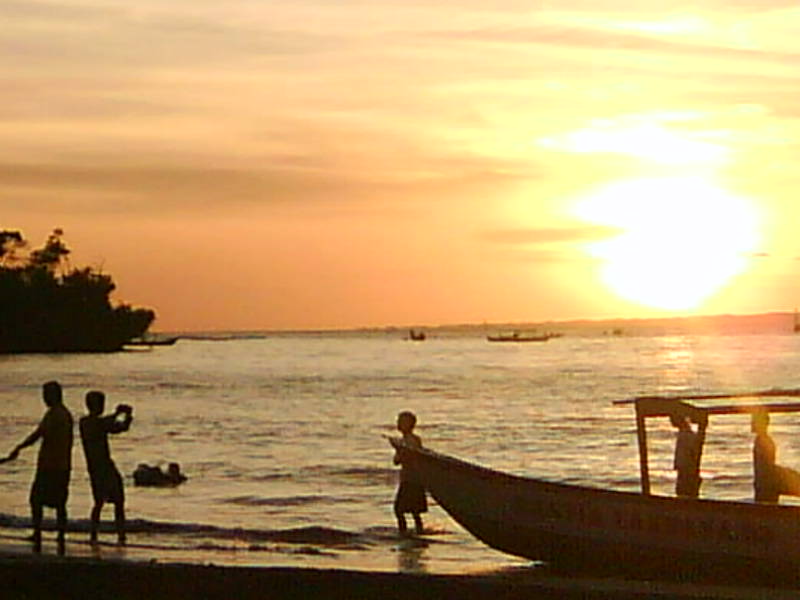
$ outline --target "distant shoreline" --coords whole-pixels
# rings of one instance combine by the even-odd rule
[[[291,336],[370,335],[407,336],[409,329],[423,331],[430,337],[441,337],[482,336],[490,333],[515,331],[524,332],[553,332],[582,337],[609,336],[708,335],[794,334],[794,313],[784,311],[742,315],[729,314],[648,318],[578,319],[560,321],[468,323],[439,325],[428,325],[416,323],[412,325],[393,325],[373,327],[289,329],[217,330],[184,331],[166,330],[152,333],[159,337],[176,336],[181,339],[214,341],[219,340]]]

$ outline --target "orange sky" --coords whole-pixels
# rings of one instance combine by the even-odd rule
[[[254,0],[115,3],[106,1],[48,2],[11,0],[0,4],[3,88],[0,98],[0,228],[19,229],[37,246],[55,226],[63,228],[75,263],[100,266],[118,281],[118,299],[157,310],[156,330],[322,328],[752,312],[791,310],[800,303],[798,217],[800,137],[799,7],[796,2],[727,0],[685,3],[603,1],[485,2]]]

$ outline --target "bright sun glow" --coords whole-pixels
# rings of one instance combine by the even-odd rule
[[[539,144],[549,149],[565,150],[580,153],[599,153],[606,152],[632,156],[658,164],[667,165],[695,165],[719,163],[727,157],[727,149],[723,146],[711,143],[701,138],[694,138],[684,133],[678,133],[664,126],[659,120],[669,120],[670,115],[663,115],[658,118],[634,118],[593,121],[589,127],[563,135],[539,140]]]
[[[641,179],[616,183],[603,188],[577,206],[577,215],[586,221],[616,228],[621,231],[620,236],[587,245],[587,252],[603,261],[603,280],[620,296],[643,305],[672,310],[695,309],[746,267],[748,253],[754,252],[758,239],[758,220],[753,205],[745,199],[728,193],[707,180],[699,177],[678,178]]]

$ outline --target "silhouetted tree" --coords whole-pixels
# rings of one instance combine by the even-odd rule
[[[156,314],[150,309],[135,309],[125,304],[113,307],[109,297],[116,287],[111,276],[97,272],[89,267],[71,268],[65,263],[70,251],[62,240],[63,231],[55,228],[42,248],[33,250],[26,259],[11,265],[9,260],[0,264],[0,352],[39,352],[112,351],[120,349],[127,342],[144,334],[154,319]],[[12,248],[24,247],[26,241],[18,231],[1,231],[0,238],[1,258],[8,255]]]
[[[17,248],[24,247],[25,241],[22,236],[21,232],[17,231],[4,230],[0,232],[0,264],[13,259]]]
[[[70,252],[61,239],[64,231],[57,227],[49,236],[43,248],[35,250],[31,253],[29,260],[31,267],[44,267],[50,270],[54,270],[60,265],[62,261]]]

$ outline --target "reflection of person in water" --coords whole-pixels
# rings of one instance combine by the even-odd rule
[[[115,521],[119,544],[124,544],[126,540],[125,532],[124,489],[122,478],[110,455],[108,435],[120,433],[129,430],[132,420],[132,407],[124,404],[118,405],[114,413],[106,416],[102,415],[105,405],[105,395],[99,391],[89,391],[85,399],[89,414],[81,418],[79,424],[80,432],[90,478],[94,505],[91,511],[91,526],[90,541],[96,543],[100,515],[105,502],[114,503]]]
[[[676,495],[680,497],[694,498],[698,497],[701,480],[699,473],[699,468],[701,443],[699,433],[692,429],[687,416],[672,414],[670,418],[672,424],[677,430],[674,460],[673,466],[677,474],[676,487]]]
[[[778,501],[780,493],[780,487],[778,479],[776,463],[776,445],[767,431],[770,421],[769,412],[762,410],[751,413],[751,429],[755,436],[753,446],[753,466],[755,501],[774,503]]]
[[[58,532],[57,537],[59,554],[65,554],[65,536],[67,521],[67,503],[71,464],[71,454],[73,438],[73,420],[69,411],[63,403],[63,393],[61,385],[55,381],[49,381],[42,386],[43,400],[48,408],[37,428],[26,438],[12,450],[8,457],[9,461],[16,459],[21,449],[32,445],[41,439],[35,477],[30,494],[30,503],[32,516],[34,552],[41,552],[41,531],[44,506],[55,508]]]
[[[394,504],[394,511],[397,519],[399,532],[405,535],[407,531],[407,524],[404,513],[411,513],[414,520],[416,534],[423,534],[423,526],[421,513],[427,512],[425,489],[419,481],[416,473],[404,453],[402,448],[398,448],[394,457],[394,463],[401,465],[400,480]],[[404,444],[413,448],[422,448],[422,443],[420,437],[413,433],[416,422],[416,416],[411,411],[403,411],[397,417],[397,428],[402,434]]]

